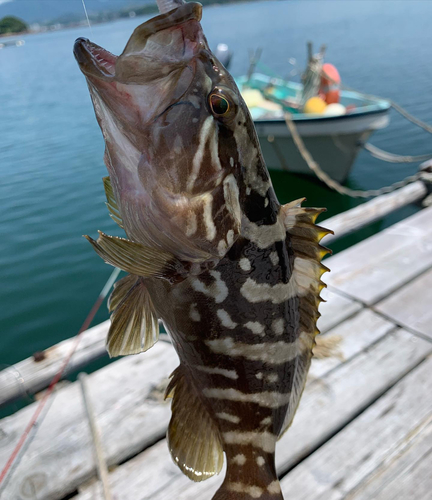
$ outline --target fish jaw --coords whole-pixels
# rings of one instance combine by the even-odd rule
[[[191,81],[192,67],[193,61],[207,45],[199,22],[201,18],[201,4],[191,3],[183,5],[172,11],[149,20],[136,28],[121,55],[116,56],[85,38],[77,38],[74,47],[74,54],[81,70],[86,78],[95,108],[96,115],[103,132],[107,127],[106,121],[113,119],[130,136],[137,147],[141,144],[140,138],[155,118],[184,93]]]

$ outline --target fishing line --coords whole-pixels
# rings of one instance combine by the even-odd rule
[[[89,18],[85,3],[85,0],[82,0],[82,3],[86,17],[87,21],[91,34],[92,38],[94,38],[93,34],[92,29]]]
[[[70,352],[62,364],[59,370],[50,383],[44,395],[40,401],[30,421],[26,427],[17,444],[7,462],[0,475],[0,493],[4,490],[5,486],[6,478],[8,483],[10,479],[17,467],[23,455],[20,451],[28,440],[29,437],[33,432],[32,439],[34,438],[34,433],[39,422],[39,418],[55,387],[63,375],[70,361],[76,350],[81,339],[82,333],[87,330],[97,312],[112,286],[120,273],[120,269],[115,268],[111,274],[90,311],[77,334]]]

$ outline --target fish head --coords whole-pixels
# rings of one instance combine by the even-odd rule
[[[180,258],[192,261],[214,260],[223,257],[240,233],[242,216],[241,205],[245,188],[244,167],[251,159],[251,155],[260,156],[259,145],[248,110],[232,77],[210,50],[200,24],[202,6],[196,3],[186,3],[167,13],[153,18],[136,28],[122,54],[117,57],[85,39],[77,39],[74,49],[75,56],[87,80],[96,115],[106,143],[105,160],[126,233],[135,241],[170,251]]]

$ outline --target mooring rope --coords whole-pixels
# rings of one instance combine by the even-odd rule
[[[347,195],[354,198],[368,198],[375,197],[392,192],[416,181],[421,180],[430,180],[431,174],[422,170],[413,175],[406,177],[404,180],[396,182],[394,184],[377,189],[369,190],[354,190],[346,187],[331,178],[319,165],[313,158],[307,149],[297,129],[290,113],[285,113],[285,121],[290,131],[295,144],[304,160],[308,166],[322,182],[324,182],[327,186],[343,195]]]
[[[82,333],[88,329],[97,312],[120,273],[120,269],[115,268],[108,279],[94,304],[78,332],[76,336],[72,347],[69,353],[64,360],[59,370],[50,383],[44,395],[40,401],[35,411],[8,460],[0,475],[0,494],[2,493],[13,472],[19,464],[23,454],[20,452],[30,436],[33,440],[36,432],[39,427],[42,412],[55,388],[57,384],[63,376],[68,365],[78,346],[82,336]]]
[[[428,154],[413,156],[405,156],[391,153],[381,149],[369,143],[365,143],[363,146],[372,156],[383,161],[391,163],[413,163],[424,162],[432,159],[432,154]]]

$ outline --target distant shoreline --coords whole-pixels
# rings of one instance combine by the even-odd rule
[[[107,24],[118,21],[144,17],[159,13],[156,4],[155,5],[131,8],[123,11],[115,11],[110,14],[109,18],[102,20],[99,16],[93,19],[90,15],[90,26],[95,26]],[[56,19],[46,24],[40,25],[40,29],[30,29],[22,32],[1,34],[0,38],[12,38],[17,36],[38,35],[38,34],[53,33],[60,31],[82,27],[88,28],[87,19],[83,19],[62,23],[58,23]],[[201,0],[200,2],[204,8],[211,6],[218,6],[267,1],[265,0]],[[39,23],[33,23],[33,26]]]
[[[35,22],[30,24],[30,29],[21,32],[0,34],[0,38],[54,32],[68,29],[88,26],[86,17],[78,18],[74,15],[70,14],[42,23]],[[158,14],[158,9],[156,3],[154,4],[141,6],[129,7],[123,10],[108,12],[102,12],[89,15],[90,25],[95,26],[120,20],[131,19],[137,17],[150,16]],[[237,4],[264,1],[262,0],[201,0],[200,2],[204,8],[208,6]]]

